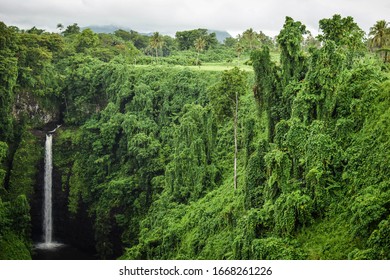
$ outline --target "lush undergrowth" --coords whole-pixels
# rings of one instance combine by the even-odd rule
[[[28,246],[27,248],[26,245],[25,240],[21,239],[17,236],[15,235],[11,232],[6,232],[2,237],[0,241],[0,259],[3,260],[30,260],[31,258],[31,250]]]

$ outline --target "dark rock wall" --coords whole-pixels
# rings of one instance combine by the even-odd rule
[[[30,93],[26,92],[21,92],[15,95],[15,102],[12,109],[12,113],[16,120],[19,120],[23,118],[27,118],[28,122],[36,126],[44,126],[57,121],[60,119],[60,113],[59,106],[55,105],[56,102],[49,102],[43,98],[39,98]],[[46,103],[51,105],[43,105]]]

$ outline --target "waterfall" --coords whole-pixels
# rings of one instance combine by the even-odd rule
[[[52,134],[62,125],[58,125],[54,130],[50,131],[46,134],[45,148],[44,171],[44,176],[43,199],[43,217],[42,221],[43,237],[43,242],[35,245],[35,249],[47,249],[51,250],[63,246],[63,244],[53,241],[53,212],[52,205],[53,207],[52,190],[52,172],[53,168],[52,157]]]
[[[49,247],[52,243],[53,229],[52,206],[52,134],[46,134],[45,151],[45,159],[44,182],[44,212],[43,226],[44,238],[44,244]]]

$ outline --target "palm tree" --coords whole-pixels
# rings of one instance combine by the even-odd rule
[[[164,45],[164,41],[162,36],[158,33],[160,32],[154,32],[150,40],[150,46],[154,49],[155,49],[156,58],[156,62],[157,64],[158,56],[158,49],[163,47],[162,46]]]
[[[236,49],[235,49],[237,54],[237,58],[238,62],[237,62],[239,65],[240,61],[240,57],[242,53],[244,50],[244,48],[242,44],[240,43],[242,42],[237,42],[236,45]]]
[[[252,51],[255,47],[256,42],[258,37],[256,32],[251,28],[245,31],[244,30],[243,36],[242,36],[245,41],[249,44],[249,50]]]
[[[385,55],[384,59],[386,62],[387,58],[387,54],[388,50],[384,49],[389,46],[390,40],[390,28],[388,27],[389,23],[384,20],[378,20],[374,26],[370,28],[369,36],[373,36],[370,39],[370,45],[372,49],[376,48],[376,49],[385,51]]]
[[[62,23],[58,23],[57,26],[57,30],[58,28],[61,34],[63,32],[61,31],[65,28],[64,27]]]
[[[197,49],[197,56],[196,65],[199,65],[200,67],[199,60],[199,55],[201,51],[203,51],[206,45],[206,42],[204,38],[202,37],[200,37],[196,39],[194,44],[195,46],[196,51]]]

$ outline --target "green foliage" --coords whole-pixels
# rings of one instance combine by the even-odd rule
[[[0,260],[14,260],[31,259],[30,248],[30,226],[31,228],[30,208],[29,203],[24,193],[15,199],[7,202],[3,202],[0,196]]]
[[[352,214],[351,221],[354,225],[354,233],[356,236],[363,237],[367,238],[374,229],[385,216],[389,212],[387,207],[389,202],[390,196],[389,191],[385,192],[379,188],[369,187],[362,192],[362,194],[356,197],[351,207]]]
[[[159,259],[222,259],[231,258],[232,250],[230,245],[234,236],[234,226],[238,217],[233,214],[240,209],[240,197],[234,195],[233,190],[230,186],[225,186],[219,189],[209,192],[205,197],[189,205],[178,204],[174,202],[168,202],[166,196],[162,195],[151,208],[148,218],[143,221],[139,245],[127,251],[125,257],[139,259],[148,259],[152,257]]]
[[[251,58],[255,74],[255,85],[253,89],[255,99],[259,107],[260,115],[264,112],[266,112],[268,127],[268,140],[272,141],[275,132],[274,132],[276,123],[280,120],[280,116],[278,106],[280,103],[280,81],[275,64],[271,59],[270,53],[268,47],[264,47],[260,50],[252,51]]]
[[[282,259],[287,260],[296,260],[305,259],[306,255],[296,242],[292,241],[288,239],[284,239],[275,237],[271,237],[267,238],[261,239],[256,239],[252,241],[253,259],[270,260],[278,260]]]
[[[3,54],[4,52],[0,49],[0,136],[0,140],[9,140],[12,135],[13,124],[11,115],[13,99],[13,94],[12,90],[16,83],[17,71],[17,60],[14,58],[9,58]]]
[[[20,91],[30,91],[36,95],[41,96],[58,94],[59,88],[59,77],[53,66],[52,62],[63,48],[63,40],[56,34],[44,34],[40,35],[34,34],[23,33],[18,35],[20,41],[18,59],[18,86],[20,87]]]
[[[189,172],[196,163],[205,174],[199,174],[199,182],[193,185],[200,189],[194,199],[204,195],[207,190],[213,187],[213,177],[216,172],[213,162],[213,139],[211,132],[215,129],[210,110],[202,107],[206,97],[206,81],[214,79],[214,74],[197,73],[187,70],[183,71],[161,68],[152,72],[147,69],[130,68],[116,61],[103,65],[94,60],[85,60],[83,65],[78,65],[81,69],[76,69],[74,81],[80,80],[81,84],[87,86],[86,78],[93,82],[89,84],[90,98],[97,98],[104,108],[94,114],[94,118],[89,118],[87,113],[80,120],[87,120],[76,133],[60,132],[60,141],[56,145],[62,155],[54,159],[63,173],[63,181],[69,189],[69,209],[76,214],[80,202],[86,203],[94,220],[98,251],[102,257],[111,258],[114,253],[111,247],[113,246],[112,231],[119,228],[123,244],[134,245],[134,237],[139,233],[139,221],[145,214],[155,196],[164,189],[164,174],[169,174],[169,165],[177,172]],[[195,162],[191,160],[179,167],[179,161],[180,153],[187,153],[188,149],[197,154]],[[74,110],[72,102],[84,105],[78,98],[84,98],[89,96],[74,93],[68,97],[68,108]],[[176,186],[183,190],[187,187],[192,187],[177,180]],[[183,145],[182,136],[188,134],[187,145]],[[90,75],[86,76],[82,68],[87,70]],[[187,105],[193,103],[194,109]],[[73,81],[69,86],[76,86]],[[177,135],[176,141],[172,135]],[[69,146],[73,152],[69,152]]]
[[[375,25],[372,27],[370,29],[369,35],[373,37],[369,39],[371,40],[370,41],[371,47],[378,48],[382,48],[389,44],[389,40],[390,30],[388,26],[388,22],[384,20],[378,20]]]
[[[209,35],[206,29],[194,29],[196,30],[180,31],[176,32],[176,39],[180,50],[187,50],[193,48],[194,48],[195,42],[199,37],[204,38],[206,45],[205,43],[205,48],[208,49],[213,47],[217,45],[218,43],[215,33],[210,33]]]
[[[291,186],[289,181],[290,177],[292,164],[290,159],[287,153],[278,149],[273,149],[267,153],[264,157],[265,162],[267,169],[268,180],[267,181],[267,191],[266,189],[267,198],[274,199],[282,191],[289,191]]]
[[[264,187],[266,184],[267,177],[266,170],[266,164],[264,158],[268,150],[268,143],[265,139],[261,139],[255,152],[251,154],[248,163],[246,170],[246,176],[245,178],[246,182],[245,186],[246,204],[248,208],[259,208],[263,205],[265,201],[264,192]]]
[[[0,22],[0,93],[0,140],[10,140],[12,136],[13,122],[11,115],[13,100],[14,96],[13,89],[15,87],[18,73],[17,66],[17,58],[14,57],[17,49],[17,39],[15,31],[7,26],[2,22]]]
[[[390,174],[382,163],[388,162],[387,155],[387,125],[388,89],[387,83],[381,84],[384,78],[378,63],[368,59],[352,60],[361,49],[359,45],[362,41],[360,29],[350,20],[341,20],[340,26],[333,30],[327,28],[338,21],[337,16],[329,21],[323,20],[321,25],[324,29],[323,48],[311,50],[308,62],[300,65],[298,60],[290,59],[298,63],[290,69],[295,71],[307,67],[300,75],[301,82],[294,81],[294,74],[286,75],[288,55],[301,53],[299,39],[294,52],[294,45],[286,45],[285,55],[281,53],[281,71],[272,65],[266,51],[253,52],[252,57],[256,78],[255,97],[258,102],[261,115],[266,112],[269,120],[274,120],[275,130],[272,139],[276,145],[261,158],[255,153],[252,158],[260,165],[263,159],[268,171],[266,175],[256,177],[251,168],[253,163],[249,161],[247,178],[262,178],[262,186],[257,189],[260,193],[255,196],[264,198],[260,205],[272,212],[266,216],[277,234],[293,236],[307,227],[316,230],[323,227],[322,222],[312,227],[315,218],[336,215],[333,211],[333,203],[339,203],[344,195],[348,196],[358,192],[348,203],[342,215],[348,215],[351,220],[339,226],[334,226],[331,230],[342,233],[343,239],[331,240],[335,250],[323,250],[328,244],[322,239],[325,234],[320,232],[317,240],[321,245],[316,249],[311,241],[307,242],[311,258],[325,257],[330,258],[335,256],[357,258],[379,258],[374,252],[373,243],[365,243],[370,235],[379,231],[377,227],[387,216],[388,193],[386,189],[389,181],[381,175],[374,176],[375,171],[381,174]],[[285,29],[291,28],[291,32],[279,34],[281,43],[293,43],[293,21],[286,20]],[[277,75],[284,77],[282,95],[277,98],[270,99],[277,91]],[[291,110],[291,115],[277,113],[272,117],[272,105],[274,109],[273,113]],[[300,38],[302,29],[297,28],[295,38]],[[345,37],[352,39],[348,41],[339,40]],[[345,250],[345,254],[340,254],[337,250]],[[306,210],[299,214],[296,209]],[[269,121],[269,131],[273,127]],[[344,35],[336,36],[337,31]],[[349,240],[350,246],[343,240]],[[310,236],[311,240],[315,240],[314,236]],[[381,257],[387,253],[382,251]],[[363,248],[354,250],[357,246]]]
[[[306,71],[305,58],[301,49],[301,47],[303,40],[303,35],[306,34],[306,27],[300,21],[294,21],[291,17],[286,17],[285,23],[277,38],[278,43],[281,51],[280,59],[281,67],[282,83],[285,87],[289,82],[294,81],[300,81],[304,76]]]
[[[4,235],[9,229],[11,221],[10,222],[9,215],[9,203],[4,203],[0,196],[0,240],[2,239]]]
[[[35,183],[36,183],[37,173],[37,169],[39,162],[43,157],[43,149],[40,144],[40,143],[29,131],[25,131],[22,135],[22,138],[16,151],[14,155],[13,160],[12,168],[9,181],[9,190],[11,199],[16,199],[20,195],[25,195],[29,199],[32,197]]]
[[[0,189],[3,188],[3,184],[6,173],[6,171],[2,168],[3,166],[3,160],[6,158],[8,150],[8,145],[4,142],[0,141],[0,176]]]
[[[386,220],[382,220],[378,226],[378,229],[374,230],[370,236],[367,242],[368,245],[374,253],[375,254],[373,259],[384,259],[388,260],[390,257],[389,253],[390,251],[390,242],[389,238],[390,234],[389,229],[390,229],[389,218],[389,216]]]
[[[390,30],[388,22],[384,20],[378,20],[375,25],[370,28],[369,36],[370,36],[368,43],[371,50],[375,50],[382,57],[384,62],[388,62],[389,61],[388,57],[388,48],[390,44]]]
[[[247,94],[247,77],[236,68],[221,74],[215,74],[162,67],[128,67],[123,60],[116,59],[103,63],[91,58],[75,58],[67,69],[69,76],[65,93],[68,108],[67,123],[82,124],[76,136],[67,136],[75,151],[62,166],[70,189],[70,208],[75,213],[81,200],[87,204],[94,221],[98,249],[103,258],[115,255],[113,233],[119,229],[124,258],[141,259],[245,259],[254,258],[277,259],[386,257],[386,249],[378,255],[373,254],[380,244],[386,244],[385,231],[388,197],[386,176],[374,176],[373,166],[382,174],[388,174],[386,154],[387,94],[386,76],[377,61],[366,59],[349,61],[353,48],[328,37],[322,47],[305,54],[301,48],[305,26],[288,18],[278,40],[282,51],[280,68],[273,62],[268,48],[254,51],[251,58],[255,72],[254,97],[259,108],[256,112],[252,97]],[[233,178],[227,167],[232,159],[232,126],[223,118],[235,115],[236,93],[242,98],[237,125],[242,134],[238,138],[238,146],[243,148],[238,154],[240,180],[245,187],[236,193],[229,187]],[[195,57],[194,50],[160,58],[160,63],[186,63]],[[212,54],[210,50],[198,56],[203,61]],[[129,34],[122,32],[123,40],[129,40]],[[86,113],[76,114],[81,108]]]
[[[97,35],[90,29],[86,29],[81,32],[81,33],[77,35],[75,42],[75,48],[77,52],[83,52],[88,49],[96,47],[98,43],[99,39]]]
[[[274,216],[275,214],[275,230],[283,236],[288,236],[290,235],[301,226],[303,226],[310,223],[312,218],[311,213],[313,210],[313,203],[311,199],[308,195],[302,194],[301,190],[297,190],[289,193],[285,192],[275,201]]]
[[[343,18],[338,14],[335,14],[332,18],[328,19],[323,19],[319,21],[319,25],[321,30],[323,34],[319,35],[318,38],[321,41],[333,40],[338,46],[345,46],[349,47],[353,51],[360,51],[364,48],[363,39],[364,35],[364,31],[355,23],[353,18],[350,16]]]
[[[94,81],[92,80],[93,76],[103,64],[99,61],[90,57],[86,57],[81,55],[77,55],[69,59],[67,63],[67,67],[65,70],[66,78],[63,86],[65,109],[65,118],[67,122],[72,123],[79,124],[83,122],[87,116],[100,107],[99,100],[97,96],[100,92],[95,92],[94,88],[90,86]],[[100,80],[95,82],[100,83]]]
[[[339,213],[330,217],[315,221],[309,226],[303,228],[298,234],[296,238],[307,255],[307,259],[319,260],[322,259],[334,260],[351,259],[351,252],[355,250],[358,247],[357,242],[351,235],[351,225],[348,221],[348,214],[343,211],[344,204],[335,205],[335,207],[332,211]]]
[[[166,168],[166,173],[167,187],[170,191],[173,199],[179,202],[185,202],[198,199],[214,187],[217,170],[214,161],[215,156],[214,154],[216,138],[216,128],[212,114],[209,109],[204,108],[199,105],[187,105],[182,110],[183,114],[179,120],[179,124],[174,133],[173,149],[174,153],[171,161]]]
[[[140,50],[145,49],[148,45],[149,41],[149,37],[145,35],[143,35],[137,32],[132,30],[129,32],[119,29],[114,32],[115,35],[121,38],[126,41],[131,41],[136,48]]]
[[[80,28],[77,23],[74,23],[74,24],[67,26],[67,28],[62,33],[65,37],[78,34],[80,33]]]
[[[235,114],[236,102],[238,102],[240,96],[244,95],[246,88],[246,79],[245,72],[240,70],[237,66],[232,69],[224,72],[219,83],[210,91],[209,98],[212,106],[215,111],[217,116],[221,118],[227,116],[231,116]]]
[[[23,240],[28,241],[30,238],[30,233],[31,235],[30,229],[31,225],[30,208],[29,202],[24,194],[22,194],[12,201],[10,209],[9,216],[12,217],[12,222],[10,226],[15,233]]]
[[[156,58],[156,63],[157,61],[159,48],[160,50],[164,44],[164,41],[162,36],[157,32],[155,32],[150,39],[150,46],[155,50]]]
[[[86,190],[82,190],[85,183],[83,179],[83,169],[78,161],[75,161],[70,172],[72,175],[69,180],[68,184],[69,190],[69,194],[68,201],[69,199],[68,208],[70,213],[75,214],[77,213],[81,197],[81,193]],[[89,197],[86,194],[85,197]],[[67,180],[69,178],[69,174],[68,176]]]
[[[22,239],[10,232],[8,232],[2,237],[4,238],[0,238],[0,259],[3,260],[31,260],[31,255],[29,249],[23,241]]]
[[[309,121],[317,118],[322,119],[329,119],[334,113],[336,102],[336,97],[335,95],[341,82],[342,72],[345,68],[346,62],[346,57],[343,50],[337,47],[334,41],[326,41],[323,47],[319,50],[314,50],[310,61],[311,65],[306,78],[307,82],[306,87],[307,87],[306,92],[311,94],[306,98],[310,100],[309,106],[312,106]]]

